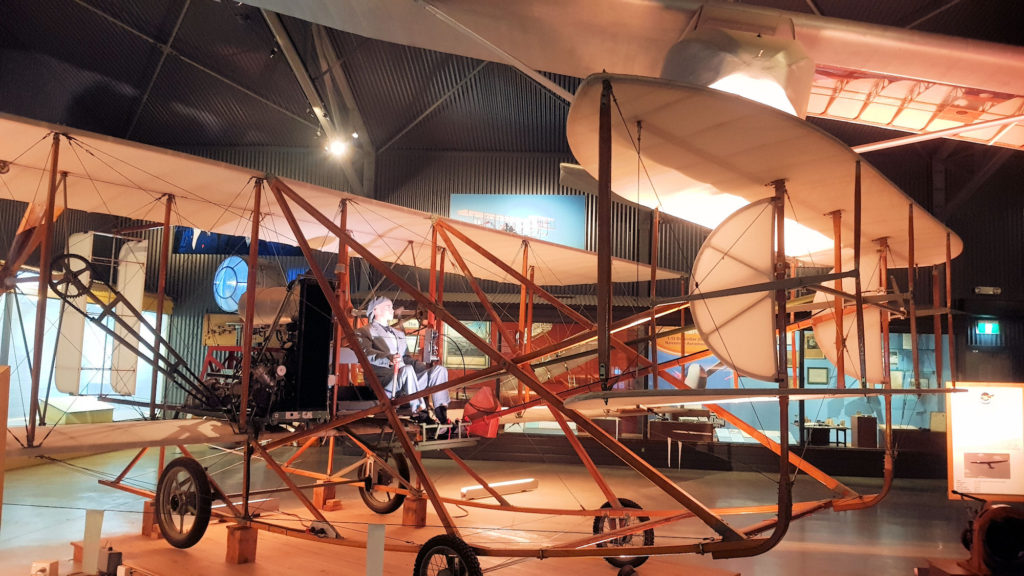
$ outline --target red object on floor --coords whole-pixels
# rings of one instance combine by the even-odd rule
[[[501,406],[490,387],[481,387],[474,395],[464,408],[464,419],[470,422],[467,431],[470,435],[492,438],[496,438],[499,422],[498,418],[486,418],[487,415],[492,414],[501,410]]]

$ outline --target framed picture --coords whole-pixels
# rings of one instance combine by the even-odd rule
[[[444,325],[444,332],[445,339],[443,364],[450,369],[461,370],[475,370],[489,367],[489,357],[473,345],[449,325]],[[463,324],[485,341],[490,341],[490,322],[484,321],[470,321]]]
[[[901,371],[890,371],[890,382],[892,388],[903,388],[903,379],[904,373]]]
[[[813,333],[808,331],[809,332],[804,332],[804,355],[806,359],[819,359],[824,358],[824,354],[820,348]]]
[[[829,380],[829,369],[826,367],[808,367],[807,371],[805,384],[809,386],[824,386],[828,384]]]

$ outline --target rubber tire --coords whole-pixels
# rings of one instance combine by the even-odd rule
[[[1004,575],[1020,574],[1024,573],[1024,537],[1022,537],[1024,526],[1024,518],[1016,517],[1003,517],[987,523],[982,541],[983,547],[982,559],[984,564],[995,576]]]
[[[393,494],[389,500],[383,501],[374,497],[375,493],[372,489],[372,485],[388,485],[395,480],[389,477],[387,482],[382,482],[386,471],[378,470],[377,478],[371,479],[365,474],[368,480],[367,485],[371,488],[360,486],[359,490],[360,496],[368,508],[378,514],[384,515],[392,513],[401,507],[405,498],[405,494]],[[404,480],[408,481],[410,477],[408,465],[404,455],[400,453],[392,453],[393,466]]]
[[[445,534],[436,536],[428,540],[420,549],[415,560],[413,576],[482,576],[482,571],[476,554],[468,544],[459,538]],[[440,555],[448,557],[448,562],[440,561],[447,565],[435,571],[430,571],[437,566],[431,566],[431,559]],[[458,563],[453,567],[451,560],[458,558]]]
[[[155,509],[157,522],[164,539],[174,547],[183,549],[191,547],[200,541],[208,526],[211,515],[212,495],[208,478],[205,470],[196,460],[186,457],[179,457],[167,464],[160,476],[156,492]],[[184,515],[192,513],[194,517],[191,525],[187,531],[182,531],[173,523],[173,517],[180,511],[184,522]],[[179,493],[173,492],[179,471],[187,474],[190,487]],[[192,510],[183,509],[182,495],[195,500]]]
[[[638,567],[647,561],[650,556],[635,556],[631,557],[604,557],[604,560],[613,566],[620,568],[628,565],[634,568]],[[602,516],[595,516],[593,524],[593,534],[596,535],[602,533],[605,525],[606,517]],[[643,546],[653,546],[655,538],[654,529],[650,528],[643,531]],[[619,502],[623,507],[642,510],[642,507],[635,502],[624,498],[619,498]],[[636,517],[639,522],[645,522],[649,520],[649,517],[643,516]],[[602,542],[596,545],[602,549],[608,546],[608,542]],[[611,503],[607,502],[600,507],[603,509],[612,507]],[[632,539],[635,535],[627,537]]]

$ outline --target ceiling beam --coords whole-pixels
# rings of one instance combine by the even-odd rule
[[[339,127],[334,124],[324,109],[323,102],[310,76],[283,23],[277,14],[268,10],[259,9],[291,69],[316,118],[327,138],[328,142],[341,137],[342,132]],[[357,195],[363,195],[363,188],[361,180],[356,173],[349,157],[343,157],[339,159],[349,185],[351,192]]]
[[[326,29],[318,24],[312,24],[312,33],[314,42],[323,72],[329,80],[325,80],[325,87],[333,115],[340,120],[339,114],[344,106],[347,121],[357,136],[352,136],[359,144],[364,154],[363,177],[362,188],[365,194],[372,197],[374,193],[375,159],[376,153],[371,136],[359,111],[355,98],[335,47],[331,41]],[[340,106],[336,99],[331,83],[343,100]]]
[[[341,104],[338,97],[332,88],[331,71],[326,64],[326,57],[317,29],[318,25],[313,24],[311,29],[314,48],[314,54],[316,61],[316,65],[312,67],[318,71],[317,76],[323,80],[323,92],[326,97],[329,117],[333,122],[335,126],[340,126],[348,123],[348,116],[347,111]]]
[[[451,96],[461,88],[487,65],[489,61],[481,61],[479,65],[460,81],[457,85],[453,87],[422,113],[383,145],[377,152],[383,152],[419,123]]]
[[[560,98],[571,104],[574,100],[574,96],[566,90],[511,54],[503,50],[445,13],[434,5],[428,0],[420,0],[426,10],[441,20],[478,43],[486,47],[506,63],[512,66]]]
[[[260,9],[275,40],[291,69],[317,121],[324,132],[330,137],[334,136],[335,128],[325,111],[320,97],[303,63],[282,22],[276,13]]]
[[[348,119],[354,129],[358,134],[361,141],[369,143],[369,147],[372,148],[372,140],[359,110],[347,77],[341,65],[341,61],[334,46],[331,42],[327,31],[323,26],[313,23],[313,39],[323,60],[323,70],[330,78],[341,97],[348,114]]]
[[[910,29],[914,28],[923,22],[953,6],[961,2],[961,0],[951,0],[946,4],[930,12],[905,26],[905,28]]]
[[[206,73],[224,83],[240,91],[275,110],[308,126],[312,125],[308,119],[298,115],[265,98],[243,86],[183,55],[153,38],[126,24],[104,12],[86,3],[82,0],[73,0],[78,4],[124,30],[154,45],[159,47],[167,53],[175,56],[184,62]]]
[[[145,90],[138,104],[127,129],[124,136],[125,139],[130,139],[132,133],[148,99],[150,93],[160,72],[168,54],[171,46],[179,30],[185,15],[189,8],[191,0],[186,0],[183,6],[166,44],[156,44],[161,51],[161,55]]]
[[[986,163],[957,194],[951,201],[947,203],[941,215],[941,219],[944,221],[948,220],[949,216],[966,203],[981,187],[1014,153],[1014,149],[1004,148],[999,148],[997,152],[990,156]]]

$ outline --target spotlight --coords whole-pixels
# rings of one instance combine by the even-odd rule
[[[348,143],[338,139],[333,139],[330,143],[326,148],[326,149],[332,156],[339,157],[347,151],[348,147]]]

